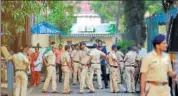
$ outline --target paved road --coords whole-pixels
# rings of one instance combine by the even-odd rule
[[[138,94],[122,93],[111,93],[110,94],[109,89],[96,89],[96,92],[94,93],[88,93],[88,92],[87,88],[84,94],[78,94],[79,90],[79,85],[71,85],[71,89],[73,92],[72,94],[68,95],[66,95],[62,94],[63,84],[64,83],[58,83],[58,87],[57,85],[59,93],[58,94],[54,94],[50,93],[46,94],[41,93],[42,88],[43,84],[43,83],[39,85],[41,86],[37,87],[29,88],[28,91],[28,96],[139,96]],[[51,90],[51,85],[50,83],[49,91],[51,91],[50,88]]]

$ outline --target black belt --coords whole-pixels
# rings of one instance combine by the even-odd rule
[[[118,68],[118,66],[109,65],[111,66],[109,67]]]
[[[72,62],[79,63],[79,61],[78,61],[74,61]]]
[[[126,65],[126,67],[135,67],[135,65]]]

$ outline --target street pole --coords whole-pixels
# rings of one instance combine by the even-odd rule
[[[118,31],[119,23],[119,13],[120,9],[119,11],[120,7],[119,4],[120,6],[120,1],[118,1],[118,7],[116,17],[116,31],[115,36],[116,34],[115,40],[115,44],[117,44],[118,39],[118,35],[117,37],[118,33],[119,29]]]

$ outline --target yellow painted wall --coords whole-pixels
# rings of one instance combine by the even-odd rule
[[[48,47],[49,45],[49,36],[47,35],[43,35],[39,34],[41,35],[32,35],[32,39],[31,40],[32,46],[36,46],[38,42],[39,43],[41,43],[39,44],[43,47]],[[73,44],[83,41],[89,41],[90,39],[90,37],[75,38],[69,37],[63,37],[62,41],[64,42],[61,44],[66,45],[67,45],[67,41],[72,41],[72,45]],[[108,51],[111,51],[111,47],[112,45],[115,41],[113,40],[116,40],[111,37],[109,38],[105,38],[99,37],[95,39],[100,39],[104,41],[105,41],[107,46],[106,47]],[[60,42],[59,37],[57,36],[55,37],[54,35],[53,39],[58,45]]]
[[[72,45],[73,44],[83,41],[88,41],[91,39],[89,37],[75,38],[70,38],[67,37],[63,38],[64,43],[62,44],[65,45],[67,44],[67,41],[72,41]],[[105,41],[107,46],[106,47],[109,52],[111,49],[111,47],[113,43],[114,42],[112,37],[110,38],[104,38],[100,37],[95,39],[100,39],[104,41]]]
[[[31,40],[31,42],[32,46],[36,46],[37,44],[38,43],[39,43],[41,47],[48,47],[49,45],[49,36],[47,35],[40,34],[38,35],[34,34],[36,35],[32,35]]]

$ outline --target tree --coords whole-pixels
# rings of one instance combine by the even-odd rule
[[[5,36],[3,36],[2,40],[2,44],[11,46],[9,47],[11,48],[15,48],[12,50],[16,50],[21,46],[26,44],[30,44],[30,40],[26,41],[27,40],[26,38],[30,39],[30,18],[32,14],[33,14],[38,17],[39,21],[46,20],[50,23],[54,24],[55,25],[65,32],[68,32],[69,28],[72,24],[73,19],[73,15],[74,11],[73,12],[74,7],[71,5],[63,2],[51,1],[2,1],[2,5],[1,9],[2,15],[2,22],[1,27],[2,25],[2,31],[5,32]],[[51,15],[50,13],[49,16],[49,18],[45,18],[49,15],[45,16],[44,13],[42,16],[42,13],[46,11],[46,9],[51,11]],[[69,13],[64,13],[67,12]]]
[[[150,14],[151,15],[155,15],[153,14],[164,12],[163,10],[162,1],[161,0],[151,1],[152,0],[148,1],[145,0],[145,9],[147,10],[144,10]]]
[[[42,6],[38,6],[36,2],[32,1],[2,1],[1,14],[2,18],[2,22],[1,24],[2,28],[1,30],[6,33],[5,34],[2,39],[2,44],[11,46],[9,47],[11,48],[15,48],[11,50],[15,50],[21,46],[26,44],[29,41],[26,35],[30,32],[30,23],[29,19],[31,14],[32,13],[41,7]],[[21,33],[23,32],[26,32],[26,34]],[[24,42],[25,41],[27,42]]]
[[[130,40],[132,40],[137,43],[143,43],[146,37],[146,32],[144,22],[145,6],[145,5],[143,0],[139,1],[141,0],[137,1],[139,0],[130,0],[128,1],[124,1],[125,5],[125,9],[124,7],[125,13],[125,18],[126,28],[125,39]]]
[[[52,1],[50,5],[49,3],[46,7],[45,11],[47,11],[50,13],[46,14],[37,14],[36,17],[37,18],[35,23],[38,23],[42,21],[45,21],[55,26],[62,31],[68,33],[70,33],[70,29],[72,26],[74,20],[74,16],[75,6],[70,4],[71,3],[67,3],[63,1],[53,1],[53,3]],[[51,6],[48,6],[49,5]]]
[[[144,41],[146,37],[144,22],[144,16],[147,11],[150,15],[150,16],[155,14],[156,13],[160,13],[164,10],[162,10],[162,5],[161,0],[154,1],[150,1],[142,0],[141,1],[135,0],[126,0],[124,1],[119,1],[121,2],[120,6],[119,19],[119,32],[124,32],[125,36],[125,39],[130,39],[136,41],[134,42]],[[115,19],[115,15],[117,12],[117,7],[118,1],[91,1],[91,5],[93,10],[100,15],[105,22],[114,21]],[[133,35],[130,35],[131,34]]]
[[[118,7],[119,7],[119,27],[118,25],[119,32],[124,32],[125,30],[125,26],[124,7],[123,1],[119,1],[121,3],[118,5],[118,1],[92,1],[91,0],[90,4],[92,8],[94,11],[94,12],[98,13],[101,17],[102,21],[105,23],[107,23],[111,21],[117,21],[116,18],[118,12],[116,11],[118,11]]]
[[[116,19],[116,15],[117,11],[118,1],[91,1],[90,4],[93,10],[98,13],[103,20],[103,22],[115,21]]]

